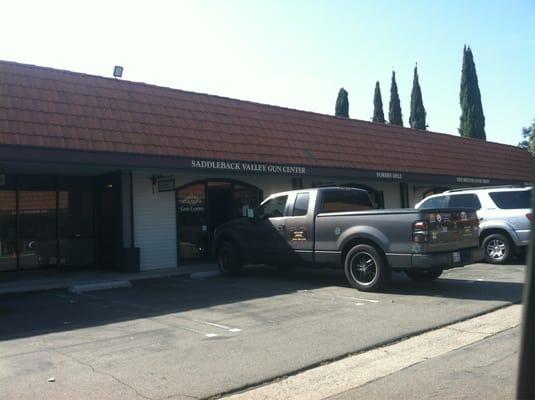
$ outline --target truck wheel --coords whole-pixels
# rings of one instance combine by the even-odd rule
[[[391,272],[382,254],[372,246],[364,244],[353,246],[346,256],[344,265],[346,277],[349,283],[355,288],[362,291],[373,291],[379,289],[389,281]]]
[[[483,240],[482,247],[485,252],[485,258],[488,263],[495,264],[502,264],[506,262],[509,258],[511,254],[512,247],[511,242],[504,234],[496,233],[488,236]]]
[[[218,265],[220,272],[224,275],[238,275],[242,270],[242,263],[240,255],[238,250],[235,244],[229,241],[225,241],[219,248],[217,256],[218,261]]]
[[[442,274],[443,270],[442,268],[433,268],[435,269],[413,270],[406,270],[405,273],[410,279],[416,282],[430,282],[435,280]]]

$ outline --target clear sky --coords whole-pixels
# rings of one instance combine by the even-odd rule
[[[535,113],[535,0],[357,1],[314,0],[128,1],[115,0],[69,1],[17,1],[4,1],[0,29],[0,58],[111,77],[114,64],[124,65],[124,79],[219,95],[329,114],[333,114],[337,92],[342,85],[349,92],[350,118],[371,120],[375,80],[380,81],[386,116],[388,109],[391,70],[396,71],[405,127],[408,123],[413,67],[417,61],[429,130],[456,134],[459,123],[459,88],[463,44],[472,46],[481,90],[488,140],[516,145],[521,139],[521,127],[530,125]]]

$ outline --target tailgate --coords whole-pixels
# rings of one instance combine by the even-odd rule
[[[429,210],[425,210],[423,217],[428,223],[428,252],[451,251],[466,248],[479,246],[479,222],[477,216],[476,211],[472,209],[433,209]]]

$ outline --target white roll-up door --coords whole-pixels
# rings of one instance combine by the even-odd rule
[[[175,192],[153,193],[151,177],[153,173],[133,171],[134,235],[135,246],[140,248],[140,261],[142,270],[176,267],[177,263],[176,211]]]

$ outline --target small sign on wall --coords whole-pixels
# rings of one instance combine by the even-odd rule
[[[175,189],[175,178],[173,177],[162,177],[158,178],[157,183],[158,192],[163,192],[174,191]]]

